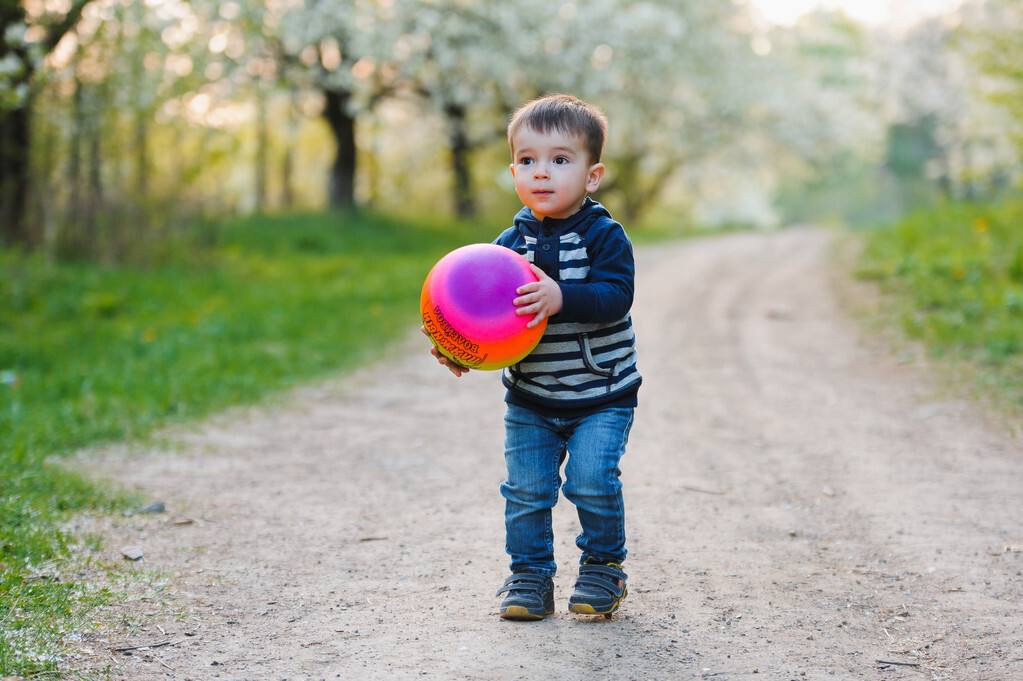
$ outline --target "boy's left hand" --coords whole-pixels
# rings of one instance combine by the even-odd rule
[[[530,264],[530,268],[538,278],[537,282],[528,283],[515,289],[518,296],[513,302],[517,306],[516,314],[520,316],[533,314],[534,318],[527,324],[527,328],[533,328],[549,317],[556,314],[561,310],[563,302],[561,289],[558,283],[548,276],[545,272],[535,265]]]
[[[469,368],[462,365],[447,357],[440,352],[436,345],[431,344],[430,353],[437,359],[438,363],[448,368],[451,373],[457,377],[469,372]],[[431,338],[424,325],[419,329],[427,338]]]

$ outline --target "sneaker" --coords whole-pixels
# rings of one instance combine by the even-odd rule
[[[542,620],[546,615],[554,612],[554,586],[552,578],[532,573],[515,573],[508,577],[496,595],[507,594],[500,607],[500,616],[505,619],[514,620]]]
[[[569,610],[574,613],[583,614],[601,614],[608,618],[617,610],[621,602],[627,595],[626,581],[628,576],[622,569],[621,564],[611,563],[604,564],[584,563],[579,570],[579,576],[569,602]]]

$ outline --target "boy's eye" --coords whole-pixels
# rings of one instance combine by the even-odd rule
[[[554,164],[558,165],[562,165],[567,163],[569,162],[567,158],[563,156],[558,156],[560,157],[557,157],[553,160]]]
[[[533,163],[533,159],[529,158],[521,158],[518,162],[522,165],[530,165]]]

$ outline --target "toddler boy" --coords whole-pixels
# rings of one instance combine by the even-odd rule
[[[517,288],[516,314],[532,316],[529,327],[549,319],[543,337],[531,354],[503,372],[502,381],[506,388],[505,451],[507,478],[500,488],[505,500],[506,546],[512,573],[497,593],[504,596],[499,612],[504,619],[539,620],[554,612],[553,580],[556,570],[551,513],[561,491],[576,506],[581,528],[575,543],[581,552],[579,574],[569,601],[570,612],[611,616],[626,595],[624,506],[619,465],[630,433],[641,377],[636,366],[635,338],[630,313],[634,289],[634,261],[631,241],[605,208],[588,196],[599,187],[605,168],[601,161],[608,123],[599,109],[568,95],[549,95],[530,102],[515,112],[507,129],[516,191],[524,206],[495,242],[525,255],[539,281]],[[457,377],[469,370],[432,349],[434,356]]]

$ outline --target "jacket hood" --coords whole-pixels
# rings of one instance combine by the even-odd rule
[[[530,208],[524,206],[516,215],[514,219],[514,225],[522,234],[537,235],[543,226],[556,233],[565,233],[578,230],[588,225],[598,218],[603,217],[611,218],[610,212],[599,203],[590,197],[586,197],[581,207],[577,212],[566,218],[545,218],[542,222],[536,219]]]

